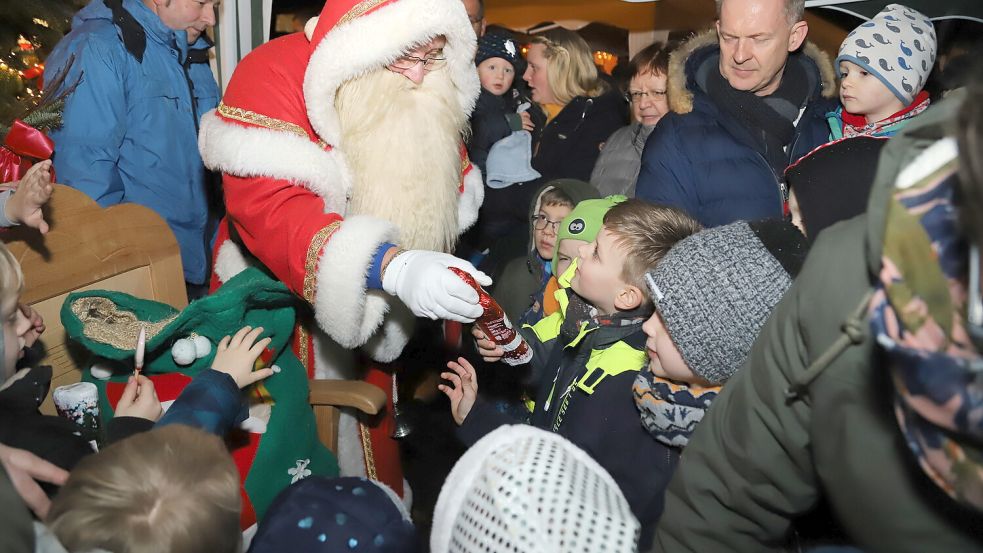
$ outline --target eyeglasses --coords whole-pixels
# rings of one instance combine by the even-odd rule
[[[540,231],[545,230],[547,227],[551,227],[554,234],[555,234],[561,221],[554,221],[543,215],[536,215],[531,217],[531,219],[535,229]]]
[[[444,66],[447,58],[439,57],[428,57],[422,58],[414,56],[403,56],[396,59],[390,66],[400,70],[410,70],[422,63],[425,70],[429,71],[439,69]]]
[[[653,100],[663,99],[667,94],[667,90],[655,91],[630,91],[625,94],[625,99],[631,103],[637,103],[641,102],[643,98],[650,98]]]

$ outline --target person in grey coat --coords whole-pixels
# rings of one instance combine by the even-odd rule
[[[632,121],[629,125],[616,130],[602,146],[602,150],[591,175],[590,181],[603,196],[618,194],[633,197],[637,178],[640,169],[641,155],[647,139],[657,123],[669,110],[667,94],[668,71],[670,48],[662,43],[654,43],[637,53],[630,62],[631,79],[626,97],[631,106]]]

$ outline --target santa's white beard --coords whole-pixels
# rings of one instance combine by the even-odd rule
[[[403,76],[383,68],[348,81],[339,88],[335,102],[342,128],[339,150],[343,152],[352,171],[354,181],[348,213],[372,215],[392,222],[400,231],[400,246],[409,249],[424,249],[449,252],[454,248],[458,235],[457,209],[462,166],[459,148],[466,117],[457,100],[456,90],[446,71],[440,70],[428,73],[419,87]]]

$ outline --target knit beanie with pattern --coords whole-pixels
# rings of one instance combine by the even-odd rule
[[[924,86],[936,60],[937,47],[936,34],[932,21],[920,12],[901,4],[890,4],[869,21],[854,29],[842,43],[835,64],[838,68],[840,61],[851,61],[879,79],[905,106],[909,106]]]
[[[807,251],[806,240],[793,224],[779,220],[767,220],[751,223],[742,221],[701,231],[677,243],[654,270],[645,275],[654,304],[683,359],[693,371],[711,383],[721,383],[729,379],[743,364],[760,329],[799,271]]]
[[[636,551],[640,526],[616,482],[593,458],[563,437],[528,425],[501,426],[480,440],[461,457],[445,481],[435,509],[431,537],[431,552],[436,553],[585,553],[603,551],[610,553],[627,553]]]
[[[516,43],[510,37],[499,34],[493,33],[489,33],[479,38],[477,52],[475,59],[475,65],[479,65],[484,61],[490,58],[496,57],[501,58],[509,62],[515,68],[519,58],[518,49]]]

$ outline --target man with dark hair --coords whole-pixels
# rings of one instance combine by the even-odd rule
[[[485,34],[487,23],[485,16],[484,5],[484,0],[462,0],[468,15],[469,19],[477,37],[480,38]]]
[[[669,73],[669,97],[671,113],[662,119],[647,142],[636,186],[637,197],[682,208],[707,227],[736,221],[783,216],[787,197],[783,174],[788,164],[826,141],[828,133],[824,115],[834,107],[828,99],[836,96],[835,74],[827,56],[805,41],[809,27],[802,18],[803,0],[718,0],[719,18],[714,29],[693,38],[673,53]]]

